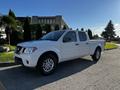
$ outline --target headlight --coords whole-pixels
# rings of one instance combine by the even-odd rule
[[[24,49],[23,53],[28,54],[35,52],[37,49],[36,47],[28,47]]]

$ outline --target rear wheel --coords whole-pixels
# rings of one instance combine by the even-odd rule
[[[49,75],[49,74],[53,73],[56,68],[58,61],[57,63],[57,58],[53,55],[51,54],[47,54],[49,55],[45,55],[42,57],[41,58],[38,63],[37,68],[41,73],[41,74],[45,75]]]
[[[93,61],[98,61],[100,59],[101,55],[101,50],[102,49],[98,48],[95,50],[94,56],[93,54],[92,57]]]

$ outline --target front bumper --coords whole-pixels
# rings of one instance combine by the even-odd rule
[[[22,59],[17,57],[14,57],[15,63],[18,64],[23,64]]]
[[[38,61],[38,57],[34,54],[16,54],[15,52],[14,59],[17,64],[22,64],[27,67],[34,67],[32,68],[36,67]]]

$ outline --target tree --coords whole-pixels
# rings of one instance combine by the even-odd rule
[[[36,37],[37,40],[41,38],[42,36],[42,28],[40,24],[37,24]]]
[[[105,32],[103,33],[106,33],[106,39],[110,41],[115,38],[115,34],[116,35],[114,30],[114,26],[111,20],[110,20],[105,29]]]
[[[0,21],[0,28],[2,25],[2,21]]]
[[[2,36],[2,32],[0,30],[0,40]]]
[[[98,34],[96,34],[93,36],[94,39],[98,39],[99,38]]]
[[[10,26],[6,26],[5,31],[7,37],[6,38],[10,46],[11,42],[10,44],[11,38],[10,37],[12,33],[12,30]]]
[[[49,24],[45,24],[44,27],[44,31],[45,29],[46,33],[48,33],[52,31],[51,29],[51,25]]]
[[[13,11],[10,9],[8,15],[9,16],[15,19],[16,19],[16,17]]]
[[[19,39],[20,33],[20,32],[16,30],[15,31],[13,27],[12,29],[12,33],[10,35],[10,41],[11,45],[15,45],[20,42],[20,37]]]
[[[101,36],[107,40],[108,36],[107,32],[105,31],[104,30],[101,34]]]
[[[30,23],[29,18],[27,17],[24,23],[23,27],[24,33],[23,38],[24,36],[24,41],[28,41],[31,40],[31,36]]]
[[[13,35],[16,36],[15,34],[11,34],[15,31],[12,31],[17,29],[17,25],[16,21],[13,17],[9,16],[3,16],[2,20],[2,24],[5,28],[5,32],[7,37],[6,38],[9,44],[14,44],[10,42],[13,41],[15,41],[16,37],[14,38],[10,38],[13,37]],[[17,41],[18,41],[18,40],[17,39]]]
[[[64,24],[63,29],[63,30],[67,29],[67,28]]]
[[[11,10],[9,10],[9,12],[7,16],[3,16],[1,20],[2,22],[2,26],[6,27],[5,28],[5,32],[7,37],[6,38],[9,44],[15,44],[10,42],[15,42],[19,41],[15,39],[18,37],[17,31],[18,33],[17,28],[17,26],[16,17],[13,11]],[[17,33],[14,33],[15,32]]]
[[[88,35],[90,39],[93,39],[92,32],[89,28],[88,30]]]
[[[36,41],[37,40],[41,38],[42,36],[42,28],[40,24],[32,24],[31,25],[30,24],[31,28],[32,33],[33,31],[32,36],[36,36],[35,37]],[[34,35],[33,35],[33,34],[34,34]]]
[[[4,26],[5,25],[10,26],[14,28],[18,27],[17,26],[16,20],[13,18],[9,16],[3,16],[2,21]]]
[[[84,28],[81,28],[81,31],[84,31]]]
[[[55,31],[60,29],[59,25],[57,23],[55,26]]]
[[[0,21],[2,21],[2,25],[5,25],[10,26],[15,29],[17,28],[16,17],[13,11],[11,10],[9,10],[9,12],[7,16],[3,16],[2,20]]]
[[[1,30],[2,24],[2,22],[0,20],[0,28]],[[0,40],[2,36],[2,32],[0,31]]]

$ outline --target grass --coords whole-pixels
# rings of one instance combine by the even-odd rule
[[[9,45],[7,44],[2,45],[10,48],[10,51],[14,51],[16,47],[16,46]]]
[[[5,44],[1,46],[9,47],[10,48],[10,52],[1,52],[0,55],[0,63],[5,62],[14,62],[13,55],[14,55],[14,51],[16,46],[8,45],[9,44]]]
[[[0,63],[5,62],[14,62],[13,58],[14,52],[12,51],[10,52],[6,52],[0,53]]]
[[[106,42],[105,46],[105,50],[115,49],[119,47],[114,43],[108,42]]]

